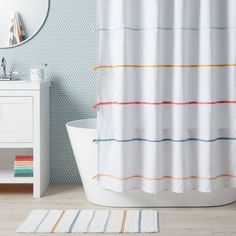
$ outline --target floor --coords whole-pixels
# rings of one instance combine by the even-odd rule
[[[54,185],[49,188],[43,198],[39,199],[33,199],[31,193],[25,189],[24,192],[20,191],[12,192],[7,189],[3,190],[0,186],[0,236],[13,236],[20,235],[15,233],[16,229],[30,212],[33,209],[68,209],[91,208],[103,208],[98,206],[93,205],[86,201],[85,195],[82,187],[77,185]],[[158,209],[160,217],[160,232],[157,236],[236,236],[236,203],[222,207],[206,208],[166,208]],[[32,236],[31,234],[27,234],[27,236]],[[58,235],[63,236],[63,233]]]

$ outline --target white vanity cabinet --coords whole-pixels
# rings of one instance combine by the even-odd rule
[[[33,142],[33,97],[8,97],[0,95],[0,143],[8,143],[25,142],[30,143],[28,142]]]
[[[43,193],[49,185],[50,177],[49,138],[50,134],[49,133],[49,93],[50,83],[48,82],[37,83],[25,82],[4,82],[0,81],[0,189],[2,184],[33,184],[33,196],[37,198],[42,196]],[[15,155],[23,155],[33,154],[33,177],[14,177],[14,159]]]

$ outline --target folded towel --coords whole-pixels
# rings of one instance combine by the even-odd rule
[[[15,170],[14,176],[17,177],[33,177],[33,171],[21,171]]]
[[[33,173],[29,174],[21,174],[15,173],[14,177],[33,177]]]
[[[30,160],[30,158],[26,159],[27,158],[18,159],[20,158],[15,158],[15,161],[21,162],[24,161],[28,161],[32,162],[33,161],[32,157]]]
[[[33,156],[31,155],[16,155],[15,158],[16,161],[32,161],[33,160]]]
[[[31,167],[15,167],[14,170],[17,171],[25,171],[23,170],[28,171],[33,171],[33,168]]]
[[[17,45],[18,44],[22,42],[27,38],[26,35],[20,15],[16,10],[13,14],[12,20],[11,21],[11,25],[9,35],[9,46]]]
[[[17,172],[33,172],[33,168],[14,168],[14,171]]]
[[[23,167],[28,167],[26,168],[30,167],[33,168],[33,164],[32,163],[30,164],[16,164],[13,166],[17,168],[18,167],[22,168]]]
[[[23,160],[21,161],[15,161],[16,164],[27,164],[31,163],[32,165],[33,161],[27,161]]]

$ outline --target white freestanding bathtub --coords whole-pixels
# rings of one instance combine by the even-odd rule
[[[67,128],[74,153],[84,188],[88,201],[100,205],[116,207],[175,207],[206,206],[217,206],[231,203],[236,201],[236,189],[228,188],[221,189],[211,193],[204,193],[196,191],[192,191],[184,193],[163,192],[156,194],[151,194],[139,191],[134,191],[122,193],[117,193],[99,188],[96,182],[93,178],[97,172],[97,144],[93,143],[93,139],[95,139],[97,135],[96,124],[96,119],[89,119],[85,120],[80,120],[67,123]]]

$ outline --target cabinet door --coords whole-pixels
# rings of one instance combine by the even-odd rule
[[[33,97],[0,97],[0,142],[4,143],[15,142],[33,142]]]

